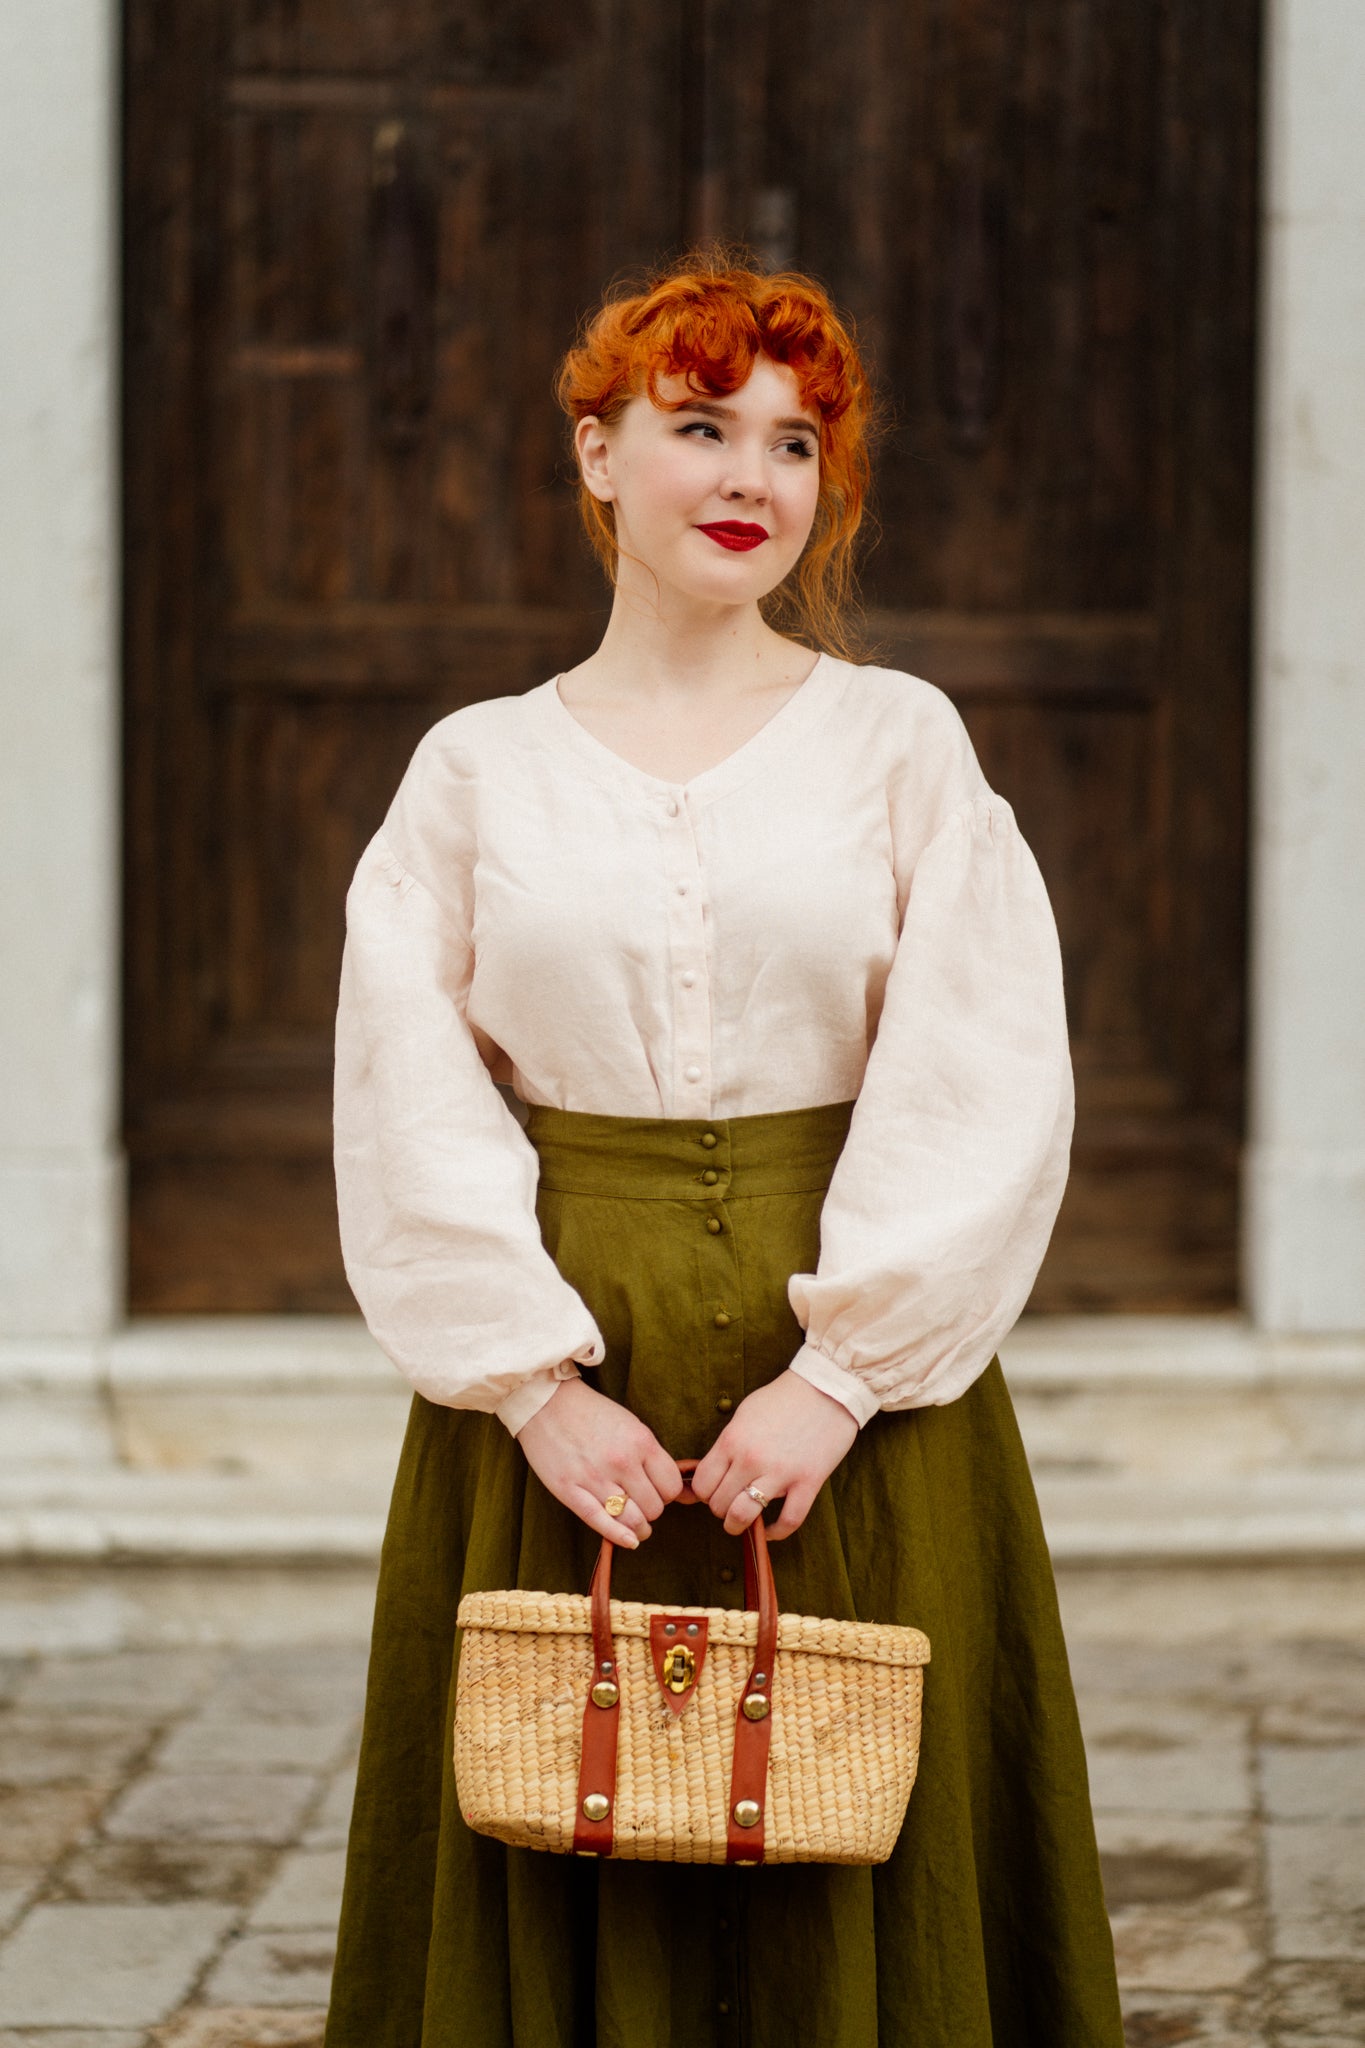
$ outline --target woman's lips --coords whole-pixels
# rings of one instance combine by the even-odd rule
[[[766,529],[759,525],[740,522],[721,522],[701,525],[698,529],[723,546],[734,551],[748,551],[770,538]]]

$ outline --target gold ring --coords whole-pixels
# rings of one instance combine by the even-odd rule
[[[762,1508],[768,1506],[768,1496],[762,1493],[757,1484],[753,1483],[746,1489],[747,1495],[752,1499]]]
[[[627,1503],[626,1495],[619,1493],[614,1493],[605,1499],[603,1505],[606,1513],[615,1519],[621,1515]]]

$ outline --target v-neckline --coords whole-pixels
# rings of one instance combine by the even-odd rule
[[[716,794],[751,774],[772,747],[809,723],[839,665],[831,656],[821,651],[805,678],[760,727],[722,759],[684,781],[670,780],[639,767],[588,730],[571,711],[558,692],[559,674],[529,692],[530,697],[542,696],[555,725],[568,738],[583,759],[620,784],[649,792],[696,799]]]

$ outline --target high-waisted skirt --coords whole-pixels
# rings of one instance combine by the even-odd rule
[[[877,1415],[863,1429],[795,1535],[771,1546],[780,1610],[915,1625],[930,1637],[918,1779],[894,1853],[880,1866],[705,1867],[590,1859],[507,1847],[463,1825],[451,1761],[458,1599],[470,1589],[586,1590],[600,1540],[543,1487],[498,1419],[413,1399],[382,1555],[327,2048],[819,2048],[1122,2048],[1122,2030],[1080,1731],[1048,1551],[1010,1397],[997,1360],[952,1404]],[[533,1108],[527,1132],[540,1157],[539,1216],[545,1246],[598,1320],[607,1354],[588,1382],[642,1417],[673,1456],[701,1456],[746,1394],[784,1371],[804,1341],[786,1295],[789,1275],[817,1267],[821,1204],[849,1126],[850,1103],[724,1120],[647,1120]],[[639,1550],[615,1553],[613,1595],[673,1604],[742,1605],[742,1546],[705,1507],[666,1509]]]

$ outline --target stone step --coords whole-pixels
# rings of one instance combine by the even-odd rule
[[[1128,1475],[1101,1478],[1035,1471],[1039,1502],[1054,1559],[1068,1563],[1155,1563],[1179,1560],[1258,1562],[1293,1559],[1316,1561],[1365,1556],[1365,1470],[1288,1467],[1209,1483],[1153,1483]]]
[[[213,1473],[109,1472],[54,1479],[53,1475],[9,1476],[0,1487],[0,1561],[120,1562],[361,1563],[378,1558],[392,1468],[387,1466],[370,1485],[293,1485]],[[1321,1560],[1365,1555],[1365,1487],[1355,1471],[1331,1473],[1288,1469],[1201,1488],[1067,1475],[1039,1475],[1038,1494],[1053,1556],[1060,1562],[1077,1563],[1302,1559]]]
[[[373,1483],[376,1472],[393,1472],[411,1393],[356,1317],[168,1318],[135,1323],[98,1344],[12,1340],[0,1345],[0,1501],[10,1473],[196,1472],[324,1486]]]
[[[410,1394],[357,1320],[338,1318],[206,1318],[135,1324],[98,1346],[8,1343],[0,1352],[0,1559],[362,1563],[376,1557]],[[1253,1333],[1239,1317],[1025,1319],[1001,1350],[1054,1554],[1059,1562],[1341,1558],[1365,1554],[1365,1338],[1279,1339]]]
[[[1037,1478],[1089,1475],[1188,1487],[1294,1470],[1323,1475],[1356,1474],[1365,1483],[1365,1336],[1275,1338],[1254,1332],[1239,1318],[1114,1318],[1027,1319],[1019,1324],[1002,1350],[1002,1361]]]
[[[76,1474],[7,1474],[0,1482],[0,1561],[90,1562],[368,1563],[378,1558],[392,1476],[392,1462],[366,1483],[293,1482],[205,1471],[109,1470]]]

